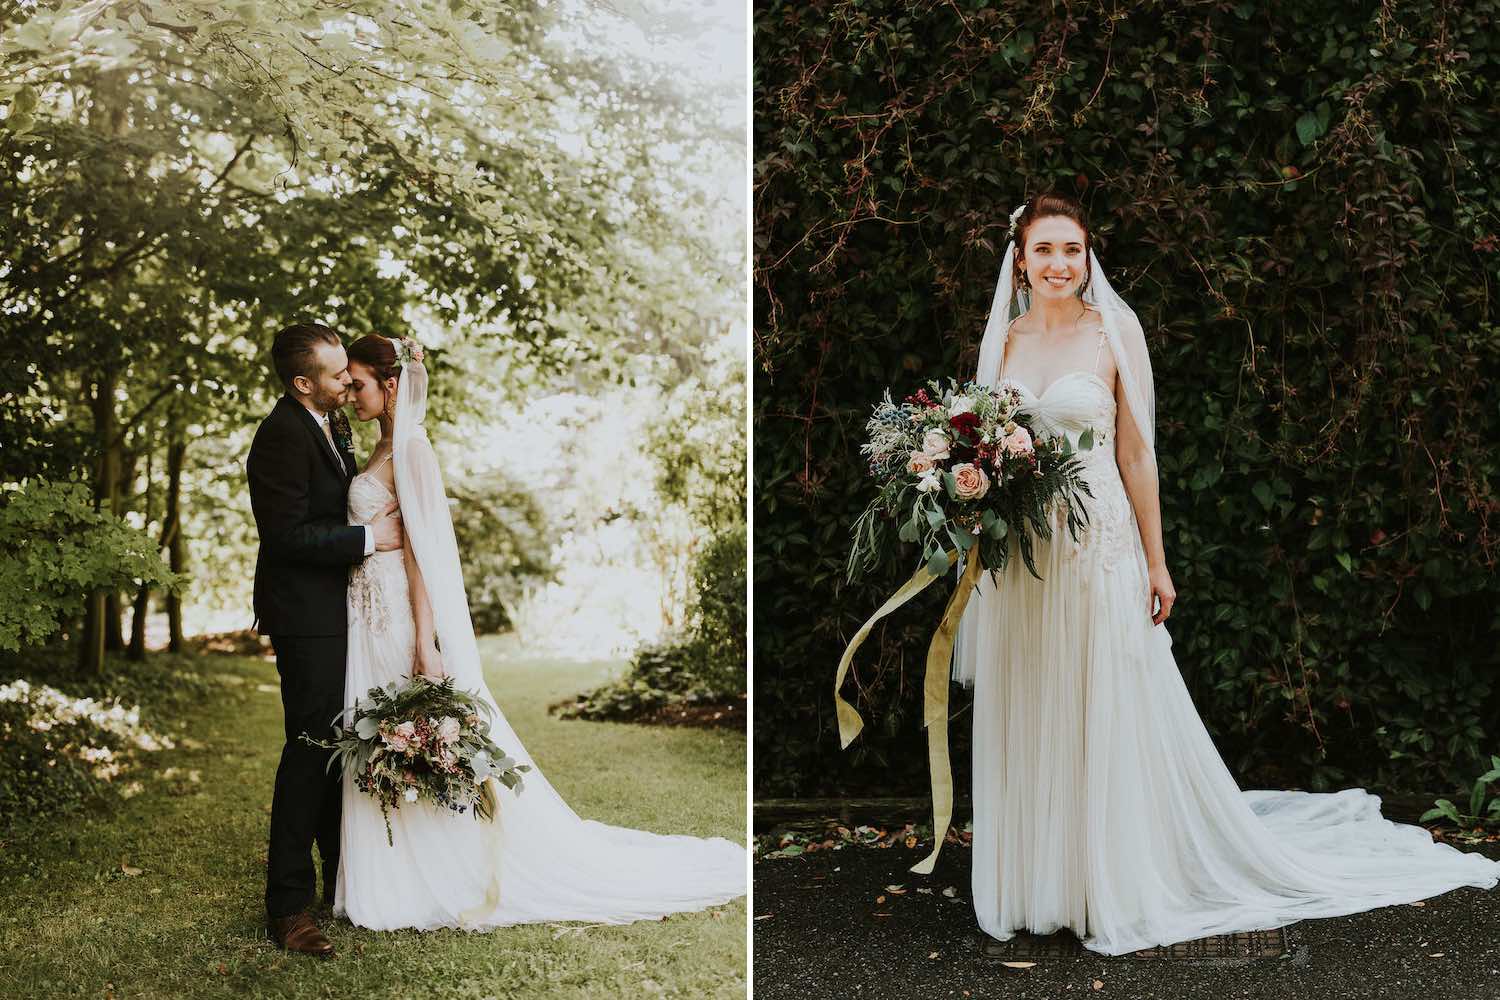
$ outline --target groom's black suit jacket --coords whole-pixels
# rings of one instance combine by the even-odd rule
[[[324,636],[345,634],[348,569],[364,557],[365,527],[347,524],[346,501],[355,463],[352,453],[341,449],[345,467],[341,469],[318,422],[307,408],[291,396],[283,396],[257,429],[246,463],[252,509],[260,539],[254,583],[254,608],[260,633],[273,636]]]

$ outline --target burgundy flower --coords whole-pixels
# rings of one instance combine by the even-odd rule
[[[962,434],[973,437],[980,424],[980,417],[975,413],[971,411],[958,414],[950,418],[950,424]]]

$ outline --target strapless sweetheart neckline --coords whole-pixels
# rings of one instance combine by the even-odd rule
[[[1023,382],[1012,376],[1002,376],[1001,383],[1009,382],[1023,390],[1034,398],[1039,400],[1044,398],[1054,388],[1060,383],[1075,375],[1093,379],[1094,382],[1112,396],[1113,391],[1100,376],[1093,372],[1081,369],[1068,372],[1052,380],[1040,394],[1036,393]]]

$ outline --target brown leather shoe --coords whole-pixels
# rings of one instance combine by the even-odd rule
[[[308,913],[302,912],[289,917],[268,919],[268,929],[273,940],[285,950],[327,958],[334,957],[333,943],[321,931]]]

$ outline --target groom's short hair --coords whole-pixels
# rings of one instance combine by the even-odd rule
[[[280,331],[274,339],[272,350],[272,360],[277,375],[288,391],[296,391],[292,380],[299,374],[316,382],[319,373],[316,360],[316,346],[321,343],[341,344],[340,338],[332,329],[317,323],[303,323],[290,326]]]

